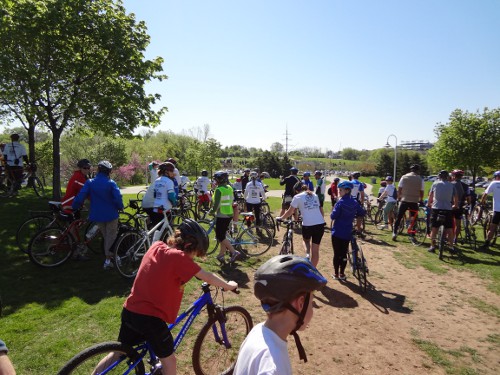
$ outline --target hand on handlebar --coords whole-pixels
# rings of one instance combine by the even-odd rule
[[[230,288],[224,288],[231,291],[235,291],[233,292],[237,293],[238,284],[234,281],[228,281],[227,283],[232,287]]]

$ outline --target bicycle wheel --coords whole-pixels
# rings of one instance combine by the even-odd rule
[[[268,251],[271,246],[273,242],[273,238],[271,232],[266,228],[261,227],[257,228],[245,228],[237,238],[235,245],[239,247],[247,256],[258,256],[263,254]],[[253,230],[256,233],[252,233]]]
[[[16,242],[20,250],[28,255],[29,249],[29,244],[34,235],[38,233],[41,230],[52,226],[59,227],[56,220],[52,216],[48,215],[36,215],[24,221],[18,228],[16,232]]]
[[[466,238],[469,243],[470,248],[475,251],[477,250],[477,240],[475,230],[475,228],[471,226],[467,226],[465,229],[465,232]]]
[[[425,219],[418,218],[415,222],[412,229],[415,233],[409,233],[410,241],[413,245],[418,246],[422,245],[425,241],[427,232],[426,229],[426,223]]]
[[[237,358],[239,349],[245,338],[253,326],[252,318],[246,309],[239,306],[231,306],[224,309],[224,316],[225,320],[224,324],[227,340],[223,337],[224,335],[221,322],[215,318],[210,319],[202,328],[197,337],[194,345],[192,358],[195,375],[232,374]]]
[[[84,240],[86,245],[93,253],[98,254],[104,254],[104,239],[100,230],[95,222],[88,222],[85,227],[84,234]]]
[[[376,207],[372,207],[371,212],[372,210],[372,220],[374,225],[377,225],[381,223],[383,219],[383,210],[380,210]]]
[[[263,214],[261,212],[261,226],[267,228],[271,233],[273,238],[275,237],[276,233],[276,224],[274,219],[271,214],[267,213]]]
[[[145,189],[141,190],[137,193],[137,200],[143,201],[142,200],[143,198],[146,193],[147,190]]]
[[[74,239],[70,233],[65,233],[64,229],[56,228],[45,228],[38,232],[32,239],[29,246],[29,256],[31,261],[40,266],[45,267],[53,267],[61,265],[69,259],[73,252]]]
[[[483,207],[479,206],[481,205],[476,205],[472,211],[470,215],[470,224],[473,225],[479,224],[482,225],[483,211]]]
[[[121,235],[117,240],[115,246],[115,258],[116,268],[123,278],[134,278],[136,275],[141,262],[148,248],[146,239],[143,234],[136,231],[129,231]]]
[[[443,259],[443,255],[445,244],[444,226],[442,224],[439,228],[438,233],[438,241],[439,255],[439,259],[441,260]]]
[[[265,214],[269,214],[270,212],[270,208],[268,203],[266,202],[262,202],[261,205],[261,212]]]
[[[356,277],[358,280],[359,285],[362,291],[365,292],[367,287],[367,270],[366,259],[365,259],[362,251],[360,247],[356,259]]]
[[[86,375],[99,373],[114,374],[122,374],[127,373],[138,375],[144,375],[145,371],[144,364],[138,353],[133,348],[118,342],[104,342],[88,348],[84,350],[75,356],[68,362],[64,366],[56,375],[75,375],[84,374]],[[135,363],[135,367],[131,366]]]
[[[39,177],[36,176],[32,178],[33,189],[35,193],[38,197],[44,197],[45,195],[45,190],[44,186],[39,178]]]
[[[219,246],[219,242],[216,238],[215,235],[215,231],[214,227],[210,230],[211,224],[211,220],[202,219],[204,220],[202,220],[197,221],[200,225],[207,233],[209,239],[209,243],[207,252],[207,256],[213,253],[217,250]]]

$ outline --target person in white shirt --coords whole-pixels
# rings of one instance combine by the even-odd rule
[[[158,168],[159,164],[157,161],[153,161],[148,165],[148,169],[150,174],[150,183],[153,184],[154,182],[158,177]]]
[[[479,249],[484,251],[488,249],[495,233],[500,222],[500,170],[495,172],[494,173],[494,179],[488,186],[484,192],[481,201],[481,205],[485,205],[486,198],[489,194],[493,194],[493,208],[494,214],[489,226],[486,240],[483,246],[482,245]]]
[[[202,169],[201,175],[196,181],[194,185],[194,189],[198,196],[198,205],[199,209],[203,207],[204,209],[208,209],[210,205],[211,200],[210,187],[211,182],[208,176],[208,171]]]
[[[247,184],[244,193],[244,197],[246,204],[246,209],[250,212],[254,212],[257,226],[261,226],[261,219],[260,215],[261,207],[261,201],[266,199],[264,188],[261,182],[257,181],[258,174],[254,170],[250,174],[250,180]]]
[[[186,172],[183,172],[181,175],[181,183],[180,187],[181,191],[183,190],[187,190],[187,188],[190,182],[191,182]]]
[[[11,142],[6,144],[3,150],[4,161],[6,165],[6,172],[10,175],[14,182],[14,191],[17,192],[21,187],[22,178],[23,174],[23,160],[28,163],[27,153],[24,145],[19,144],[20,135],[15,133],[11,135]]]
[[[177,168],[177,162],[174,158],[170,158],[165,161],[173,164],[174,166],[174,177],[177,183],[179,189],[182,183],[181,178],[181,176],[178,169]]]
[[[280,255],[272,258],[262,265],[257,271],[254,278],[254,293],[267,315],[266,321],[258,324],[253,328],[241,345],[233,374],[238,375],[291,375],[292,371],[287,346],[287,339],[289,335],[293,335],[301,359],[307,362],[307,357],[297,332],[304,330],[311,321],[313,316],[313,293],[326,285],[327,281],[320,273],[307,259],[294,255]]]
[[[165,162],[159,165],[158,172],[159,177],[154,181],[154,194],[153,211],[150,217],[153,226],[158,223],[163,219],[163,211],[170,211],[172,207],[175,207],[177,203],[173,180],[174,176],[174,165],[169,162]]]
[[[298,207],[302,215],[302,230],[303,244],[307,257],[310,257],[311,263],[316,267],[319,261],[319,248],[324,232],[324,228],[325,222],[323,209],[320,204],[318,196],[313,192],[309,190],[307,185],[303,184],[301,188],[301,192],[293,197],[290,207],[283,215],[282,217],[277,217],[276,220],[282,220],[293,215],[293,214]]]
[[[386,180],[386,186],[384,190],[377,200],[381,202],[385,200],[386,203],[384,208],[383,215],[384,224],[379,229],[386,229],[389,224],[392,228],[394,222],[394,218],[393,209],[397,201],[397,191],[393,183],[393,176],[387,176],[385,182]]]

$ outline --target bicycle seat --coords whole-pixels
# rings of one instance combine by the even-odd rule
[[[252,212],[243,212],[239,214],[245,217],[249,217],[254,216],[254,213]]]
[[[48,204],[49,204],[49,208],[54,212],[59,212],[61,209],[61,202],[53,201],[49,201]]]

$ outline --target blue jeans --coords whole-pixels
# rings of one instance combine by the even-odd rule
[[[388,218],[389,214],[393,209],[396,203],[397,202],[387,202],[385,206],[383,211],[383,215],[384,223],[387,224],[388,224]]]

